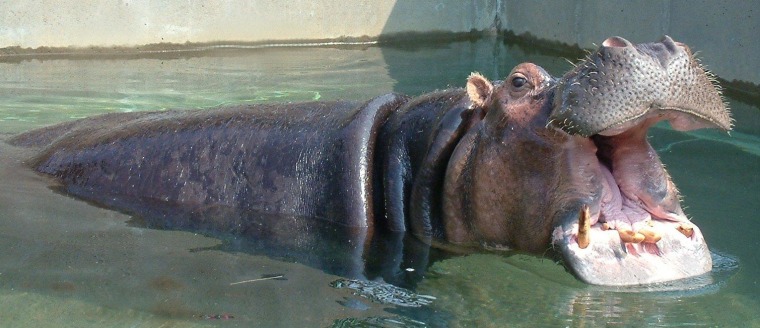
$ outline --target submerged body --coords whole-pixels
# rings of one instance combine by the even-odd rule
[[[245,234],[264,223],[248,216],[200,214],[217,211],[285,215],[299,219],[288,222],[271,222],[280,234],[296,233],[300,224],[321,220],[364,229],[364,240],[384,231],[408,231],[435,244],[471,248],[509,248],[541,254],[554,247],[570,269],[585,282],[607,285],[631,285],[678,279],[710,271],[710,255],[700,231],[687,221],[679,204],[677,190],[646,140],[646,129],[658,120],[669,119],[679,130],[706,127],[730,128],[730,120],[718,92],[684,46],[667,38],[658,43],[635,46],[620,38],[611,38],[579,67],[557,80],[536,65],[526,63],[516,66],[504,82],[494,84],[476,73],[469,78],[466,88],[440,91],[412,99],[398,94],[381,95],[365,103],[329,102],[277,105],[258,105],[200,111],[112,114],[59,125],[18,135],[12,143],[44,148],[30,164],[38,171],[56,177],[69,194],[141,215],[167,218],[162,227],[226,231]],[[659,72],[675,85],[688,84],[693,88],[642,99],[637,92],[618,94],[615,87],[600,93],[598,75],[609,76],[613,85],[634,89]],[[632,64],[603,66],[608,62],[623,59]],[[699,101],[682,101],[697,96],[705,98]],[[167,215],[179,211],[184,215]]]

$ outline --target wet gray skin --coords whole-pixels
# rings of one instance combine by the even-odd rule
[[[231,106],[214,110],[116,113],[61,124],[24,133],[9,140],[13,145],[40,148],[40,153],[28,162],[36,171],[55,177],[67,194],[151,219],[154,227],[232,233],[289,245],[294,241],[308,249],[324,249],[330,234],[314,227],[337,225],[350,228],[335,235],[335,242],[380,240],[384,231],[413,234],[437,246],[470,249],[513,249],[541,255],[551,246],[564,257],[567,267],[586,283],[605,285],[636,285],[679,279],[702,274],[711,269],[711,256],[699,229],[689,222],[680,206],[678,192],[646,137],[648,128],[659,120],[669,120],[676,129],[685,130],[707,127],[729,129],[732,121],[716,87],[685,46],[666,37],[661,42],[636,45],[615,36],[565,76],[557,80],[536,64],[519,63],[503,82],[493,83],[478,73],[468,77],[466,88],[438,91],[412,98],[397,94],[381,95],[363,103],[341,101]],[[348,272],[362,272],[362,247],[351,247]],[[386,257],[394,264],[409,247],[399,246]]]
[[[692,55],[688,47],[666,36],[659,42],[634,45],[620,37],[611,37],[604,41],[602,46],[559,80],[553,111],[551,117],[553,124],[572,134],[588,137],[596,134],[607,135],[616,135],[653,117],[670,120],[671,126],[678,130],[691,130],[701,128],[715,127],[730,131],[732,123],[729,113],[714,80]]]
[[[715,81],[700,65],[686,46],[666,36],[660,42],[635,45],[620,37],[611,37],[604,41],[601,47],[558,80],[549,124],[573,136],[570,142],[578,152],[577,157],[592,158],[583,172],[595,172],[589,196],[576,212],[568,214],[552,233],[552,242],[562,255],[568,266],[580,279],[592,284],[609,285],[647,284],[684,278],[703,274],[711,270],[712,261],[706,242],[698,227],[689,221],[680,206],[678,191],[646,137],[648,128],[658,121],[667,120],[676,131],[703,128],[731,129],[732,121]]]

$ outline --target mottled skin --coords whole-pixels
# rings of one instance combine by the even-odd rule
[[[688,47],[666,36],[659,42],[634,45],[620,37],[607,38],[599,49],[577,65],[560,80],[551,119],[554,124],[571,133],[587,137],[597,134],[616,135],[654,116],[669,120],[674,129],[683,130],[711,127],[729,130],[732,124],[730,115],[719,92],[713,86],[714,80],[693,57]],[[678,115],[683,112],[689,115]]]
[[[243,106],[204,111],[177,111],[107,115],[66,123],[16,136],[12,144],[45,147],[30,164],[40,172],[57,177],[65,191],[82,198],[141,215],[163,218],[159,226],[246,233],[265,229],[264,237],[293,235],[295,241],[316,242],[319,238],[297,236],[314,230],[314,222],[327,221],[350,227],[366,228],[346,240],[368,242],[376,233],[406,231],[437,245],[460,248],[510,248],[543,255],[551,247],[564,257],[566,265],[584,282],[607,285],[631,285],[684,278],[710,271],[710,254],[697,227],[687,226],[691,234],[676,231],[688,222],[679,206],[677,190],[646,140],[646,129],[657,121],[668,118],[677,128],[730,127],[730,118],[715,88],[684,46],[670,40],[635,46],[618,37],[607,39],[601,48],[558,81],[533,63],[518,64],[503,82],[492,83],[477,73],[469,77],[465,89],[444,90],[413,98],[395,94],[382,95],[365,103],[337,102]],[[667,80],[668,91],[652,97],[647,91],[653,77]],[[598,75],[606,75],[611,86],[600,92]],[[272,219],[284,214],[288,220]]]

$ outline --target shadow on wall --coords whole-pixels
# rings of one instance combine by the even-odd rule
[[[379,40],[384,43],[381,49],[390,76],[395,82],[394,91],[416,96],[430,91],[431,85],[439,89],[454,87],[464,87],[467,77],[473,72],[478,72],[493,80],[503,80],[517,64],[528,61],[538,64],[555,76],[561,75],[571,67],[566,60],[540,53],[523,45],[516,44],[505,38],[502,33],[507,6],[496,0],[463,2],[458,0],[452,1],[441,0],[424,2],[400,1],[396,2],[387,20]],[[431,31],[422,35],[413,31]],[[566,58],[575,62],[577,56]]]
[[[756,69],[760,63],[756,54],[760,50],[755,36],[760,30],[760,19],[757,19],[759,0],[735,2],[693,1],[583,1],[571,0],[552,2],[519,2],[491,0],[470,2],[438,0],[425,2],[403,1],[396,2],[382,30],[382,35],[397,35],[413,31],[445,31],[459,33],[466,33],[474,30],[513,33],[517,35],[529,35],[539,39],[562,43],[591,49],[608,37],[618,35],[636,43],[657,41],[664,35],[669,35],[677,41],[684,42],[699,52],[704,64],[717,75],[728,81],[736,80],[760,83],[760,71]],[[492,79],[491,73],[498,73],[501,78],[509,71],[490,72],[492,65],[484,67],[473,66],[472,70],[482,71]],[[736,85],[740,89],[757,89],[750,86]]]
[[[394,6],[383,28],[380,40],[384,45],[381,49],[390,76],[395,82],[394,91],[416,96],[430,91],[430,85],[443,89],[450,87],[463,87],[470,73],[477,71],[492,79],[502,79],[519,60],[506,50],[496,37],[485,38],[470,32],[486,30],[489,26],[500,27],[500,18],[498,1],[473,1],[466,3],[458,0],[452,1],[441,0],[424,2],[410,1],[397,1]],[[420,34],[413,31],[439,31]],[[458,34],[452,42],[452,32]]]
[[[500,22],[504,8],[498,0],[473,0],[469,1],[453,0],[435,0],[431,1],[396,1],[381,31],[381,35],[389,35],[419,31],[433,32],[440,31],[459,33],[501,28]]]
[[[453,87],[464,87],[466,79],[472,72],[478,72],[493,80],[503,80],[516,65],[522,62],[533,62],[543,67],[554,76],[560,76],[571,67],[567,60],[574,62],[582,55],[574,52],[553,53],[538,51],[528,43],[514,43],[514,38],[505,38],[503,32],[506,24],[508,5],[496,0],[465,2],[440,0],[424,2],[400,1],[396,2],[383,28],[380,40],[383,44],[381,50],[390,76],[395,82],[393,90],[410,95],[417,95],[431,91],[430,86],[442,89]],[[422,34],[414,31],[429,31]]]
[[[522,62],[533,62],[543,67],[554,76],[560,76],[571,67],[568,61],[560,57],[539,53],[522,45],[509,42],[500,35],[473,36],[453,41],[438,41],[422,42],[416,41],[399,41],[383,46],[381,50],[390,77],[394,82],[394,91],[416,96],[431,91],[430,86],[440,89],[452,87],[464,87],[467,77],[473,72],[478,72],[493,80],[503,80],[515,66]],[[566,58],[572,61],[578,58]]]

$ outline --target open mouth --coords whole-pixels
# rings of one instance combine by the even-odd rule
[[[647,130],[658,121],[667,120],[674,129],[683,131],[704,128],[731,129],[732,119],[713,77],[701,67],[688,47],[666,36],[658,42],[635,45],[620,37],[611,37],[604,41],[597,51],[591,53],[573,69],[558,80],[548,124],[570,134],[572,148],[582,155],[570,154],[579,159],[572,169],[579,190],[591,189],[589,197],[581,191],[581,204],[555,228],[551,239],[566,263],[579,279],[591,284],[606,285],[641,285],[687,278],[710,272],[712,265],[711,255],[698,227],[690,222],[681,209],[678,191],[666,171],[658,156],[647,141]]]
[[[586,147],[595,153],[597,167],[591,171],[596,172],[597,190],[595,201],[581,207],[575,218],[570,218],[567,223],[555,229],[553,239],[571,270],[582,280],[590,284],[607,285],[640,285],[681,279],[703,274],[711,270],[712,262],[708,247],[698,227],[690,222],[681,209],[678,192],[655,152],[647,141],[647,130],[656,122],[667,119],[672,120],[685,113],[671,112],[657,114],[642,120],[622,132],[616,131],[613,135],[607,130],[587,138],[575,136],[579,142],[593,143],[593,147]]]
[[[654,220],[678,223],[681,231],[688,231],[688,220],[680,209],[678,192],[665,170],[657,155],[646,140],[646,133],[649,127],[659,119],[653,118],[640,123],[626,131],[613,136],[595,135],[590,137],[597,149],[596,155],[599,162],[599,170],[602,175],[602,193],[599,216],[597,222],[602,224],[604,230],[614,229],[618,231],[622,240],[629,243],[655,243],[660,239],[659,232],[651,230]]]

